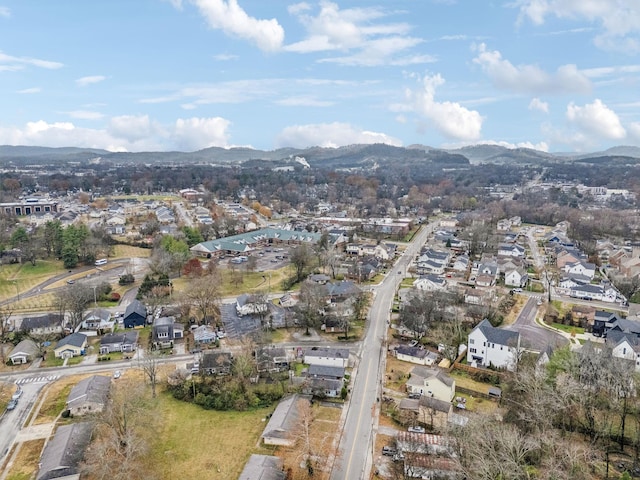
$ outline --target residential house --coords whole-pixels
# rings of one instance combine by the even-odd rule
[[[472,305],[482,305],[484,302],[484,291],[482,290],[471,288],[467,288],[464,292],[464,303]]]
[[[585,276],[591,279],[594,277],[596,268],[595,264],[581,261],[576,261],[578,262],[566,263],[563,269],[565,273],[570,274],[576,274]]]
[[[438,354],[419,346],[401,345],[395,348],[395,355],[398,360],[404,361],[417,364],[430,366],[435,364],[439,358]]]
[[[432,274],[428,274],[421,276],[413,282],[413,286],[418,290],[431,292],[434,291],[441,291],[446,289],[447,283],[445,278]]]
[[[144,304],[138,300],[133,300],[127,307],[124,314],[123,320],[125,328],[141,327],[145,325],[147,317],[147,312],[146,308]]]
[[[345,375],[345,368],[341,367],[330,366],[320,365],[310,365],[307,370],[307,378],[321,378],[333,380],[343,380]]]
[[[409,432],[398,432],[396,438],[396,443],[399,451],[403,453],[412,453],[425,455],[446,456],[450,456],[454,453],[451,445],[445,436],[433,434],[424,434]]]
[[[137,349],[138,343],[138,331],[134,331],[111,333],[104,335],[100,340],[99,354],[103,355],[115,352],[132,353]]]
[[[403,467],[405,478],[432,479],[453,480],[460,477],[457,468],[456,463],[453,459],[444,456],[430,455],[407,455],[403,463]]]
[[[175,340],[184,338],[184,325],[175,322],[175,317],[171,316],[167,316],[165,317],[160,317],[155,319],[152,328],[152,343],[155,348],[172,348]]]
[[[9,359],[13,365],[24,364],[28,363],[34,360],[40,353],[38,347],[34,341],[28,338],[19,342],[11,351],[9,355]]]
[[[255,354],[258,373],[271,372],[281,372],[289,370],[290,364],[290,360],[286,349],[270,345],[272,346],[264,346],[257,349]]]
[[[231,373],[232,363],[232,355],[230,352],[216,351],[207,351],[203,352],[200,364],[200,370],[207,375],[219,375],[217,376],[228,375]]]
[[[252,454],[243,469],[237,480],[286,480],[286,473],[284,470],[282,459],[276,456],[272,456],[256,454]]]
[[[469,257],[466,255],[460,255],[458,256],[457,256],[453,264],[453,265],[452,269],[458,272],[465,272],[468,270],[470,263]]]
[[[516,268],[505,271],[505,286],[523,287],[527,285],[528,279],[528,275],[526,271],[522,268]]]
[[[556,265],[560,270],[564,270],[565,265],[570,264],[574,264],[579,262],[585,259],[583,254],[578,250],[574,248],[560,248],[556,253]]]
[[[39,336],[45,336],[59,334],[63,333],[64,316],[52,313],[49,313],[44,315],[32,317],[27,317],[23,319],[20,325],[20,330],[30,335]]]
[[[114,323],[111,319],[111,314],[108,310],[99,308],[90,311],[84,316],[82,324],[82,328],[86,330],[107,331],[112,331],[113,329]]]
[[[196,345],[203,344],[207,344],[215,342],[217,339],[217,335],[215,331],[211,326],[207,325],[203,325],[196,327],[193,331],[194,342]]]
[[[81,416],[87,414],[99,413],[103,411],[107,403],[111,384],[111,378],[106,376],[98,375],[93,375],[82,380],[75,385],[71,390],[67,398],[66,406],[72,416]]]
[[[303,363],[311,365],[316,365],[333,366],[347,368],[349,364],[349,350],[345,349],[325,347],[313,347],[304,350],[304,358]]]
[[[518,332],[501,329],[493,327],[487,319],[485,319],[477,325],[468,336],[467,362],[473,366],[477,365],[486,367],[491,366],[498,368],[504,368],[508,370],[515,370],[520,347],[520,336]]]
[[[54,354],[56,358],[69,358],[77,356],[84,355],[87,347],[87,336],[81,333],[76,332],[76,333],[71,334],[58,341],[54,349]]]
[[[447,402],[451,402],[455,395],[455,380],[448,375],[443,371],[437,368],[427,368],[418,366],[412,368],[410,378],[407,380],[406,387],[408,393],[418,394],[430,397]]]
[[[293,430],[298,428],[300,415],[298,401],[309,403],[311,399],[311,396],[295,394],[284,398],[279,402],[271,416],[261,436],[262,440],[265,445],[270,445],[290,447],[294,445],[296,441]]]
[[[525,256],[525,248],[517,244],[509,243],[503,243],[498,246],[498,253],[497,251],[498,256],[506,256],[519,257],[521,258]]]
[[[38,473],[35,480],[52,480],[56,479],[73,480],[80,480],[80,466],[84,458],[85,452],[91,440],[93,425],[87,421],[58,426],[54,436],[46,444],[40,457]]]
[[[620,331],[610,331],[607,336],[606,343],[610,345],[612,349],[612,356],[618,358],[625,359],[633,362],[636,370],[640,370],[640,339],[636,334]]]
[[[265,315],[268,311],[268,304],[266,298],[262,301],[254,295],[247,294],[243,294],[238,296],[236,300],[236,311],[239,316],[250,315]]]
[[[585,284],[587,285],[577,285],[569,289],[569,295],[574,298],[580,298],[590,300],[597,300],[612,303],[616,301],[618,293],[612,286]]]
[[[309,377],[304,382],[302,386],[302,393],[320,398],[339,398],[344,384],[342,380],[336,380],[324,378]]]

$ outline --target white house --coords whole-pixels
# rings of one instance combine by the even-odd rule
[[[485,319],[477,325],[468,336],[467,362],[473,366],[476,365],[487,367],[491,365],[497,368],[504,368],[508,370],[515,370],[518,357],[518,351],[520,347],[520,336],[518,332],[501,329],[493,327],[487,319]]]
[[[504,243],[499,245],[498,250],[498,255],[502,256],[525,257],[525,249],[519,245],[513,244]]]
[[[266,314],[268,310],[268,305],[266,301],[262,302],[256,301],[256,297],[248,294],[243,294],[237,297],[236,304],[236,310],[239,316],[249,315]]]
[[[514,268],[516,269],[511,269],[505,272],[505,285],[507,286],[524,287],[527,283],[528,279],[528,275],[526,271],[522,268]]]
[[[424,291],[435,291],[444,290],[446,287],[446,280],[443,278],[436,275],[428,274],[420,277],[413,282],[413,285],[416,289]]]
[[[568,263],[564,265],[564,272],[568,274],[576,274],[585,276],[591,279],[594,277],[596,268],[594,264],[586,262],[580,261]]]
[[[607,335],[606,341],[612,346],[612,356],[618,358],[634,361],[635,369],[640,372],[640,340],[637,335],[619,331],[610,331]]]
[[[396,358],[399,360],[417,364],[420,365],[431,366],[439,359],[437,354],[426,349],[417,346],[413,347],[405,345],[400,345],[395,350]]]
[[[459,255],[455,260],[453,266],[454,271],[464,272],[468,269],[469,265],[469,257],[465,255]]]
[[[455,395],[455,380],[442,371],[436,368],[414,367],[411,372],[411,376],[405,385],[408,393],[420,394],[447,402],[451,402]]]
[[[311,348],[305,349],[304,354],[304,363],[311,365],[335,366],[344,368],[348,367],[349,361],[349,350],[347,349],[320,347],[315,347]]]

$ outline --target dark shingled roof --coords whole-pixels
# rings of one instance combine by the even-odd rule
[[[252,454],[239,477],[239,480],[285,480],[286,476],[285,472],[283,470],[283,465],[282,461],[279,457],[255,454]]]
[[[493,327],[486,318],[475,327],[481,331],[489,342],[501,345],[516,347],[520,333],[498,328]]]
[[[40,458],[40,470],[35,480],[50,480],[70,476],[78,473],[78,467],[84,456],[84,452],[90,441],[93,427],[91,423],[85,422],[81,423],[75,423],[58,427],[55,436],[47,444]]]

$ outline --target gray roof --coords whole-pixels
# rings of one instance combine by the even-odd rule
[[[147,314],[146,308],[143,303],[138,300],[133,300],[127,307],[124,314],[124,318],[125,318],[134,313],[141,315],[145,319]]]
[[[419,366],[415,366],[411,371],[411,377],[417,376],[427,380],[431,378],[436,378],[444,384],[450,387],[452,386],[454,382],[453,378],[448,375],[443,371],[437,368],[431,368]]]
[[[419,401],[420,405],[440,412],[447,413],[451,410],[452,404],[448,402],[432,397],[428,395],[422,395]]]
[[[29,355],[33,356],[38,354],[38,348],[34,341],[28,338],[19,342],[12,350],[9,356],[11,357],[17,354],[23,353]]]
[[[315,365],[311,364],[308,369],[308,376],[313,377],[344,377],[345,371],[344,367],[340,367],[319,365]]]
[[[23,318],[22,322],[20,327],[22,331],[28,331],[39,328],[44,328],[48,327],[61,326],[64,318],[58,314],[50,313],[45,315],[34,317],[29,317]]]
[[[65,477],[78,473],[78,467],[84,456],[84,452],[90,441],[93,428],[93,424],[86,422],[81,423],[75,423],[58,427],[55,435],[46,445],[40,459],[40,468],[36,480],[47,480]]]
[[[73,408],[86,402],[106,404],[108,397],[111,384],[111,380],[110,377],[99,375],[95,375],[82,380],[72,388],[67,398],[67,408]]]
[[[413,347],[406,345],[401,345],[396,348],[396,354],[400,354],[413,357],[422,359],[428,356],[430,351],[423,348],[417,346]]]
[[[111,317],[111,313],[105,309],[95,309],[90,311],[84,316],[83,320],[85,321],[90,320],[94,320],[109,321]]]
[[[269,437],[273,437],[285,439],[290,436],[290,430],[295,427],[298,419],[297,400],[304,399],[310,402],[311,398],[310,396],[295,394],[281,400],[277,406],[262,434],[262,438]]]
[[[100,343],[101,345],[114,344],[133,344],[137,343],[139,334],[137,330],[132,330],[121,333],[113,333],[104,335],[101,339]]]
[[[305,350],[305,357],[323,357],[336,358],[349,359],[349,350],[345,348],[346,349],[324,347],[310,348]]]
[[[263,455],[252,454],[239,477],[238,480],[283,480],[287,477],[283,469],[283,463],[280,457]]]
[[[517,332],[497,328],[493,327],[486,318],[475,327],[482,332],[486,338],[488,342],[513,347],[517,345],[519,337],[519,333]]]
[[[87,336],[81,333],[76,332],[65,337],[58,341],[56,345],[56,349],[62,346],[69,345],[81,348],[87,340]]]

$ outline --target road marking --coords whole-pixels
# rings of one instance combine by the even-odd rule
[[[56,380],[61,377],[58,375],[50,375],[48,376],[43,376],[35,377],[37,376],[30,377],[26,377],[16,380],[15,384],[19,385],[23,384],[32,383],[47,383]]]

